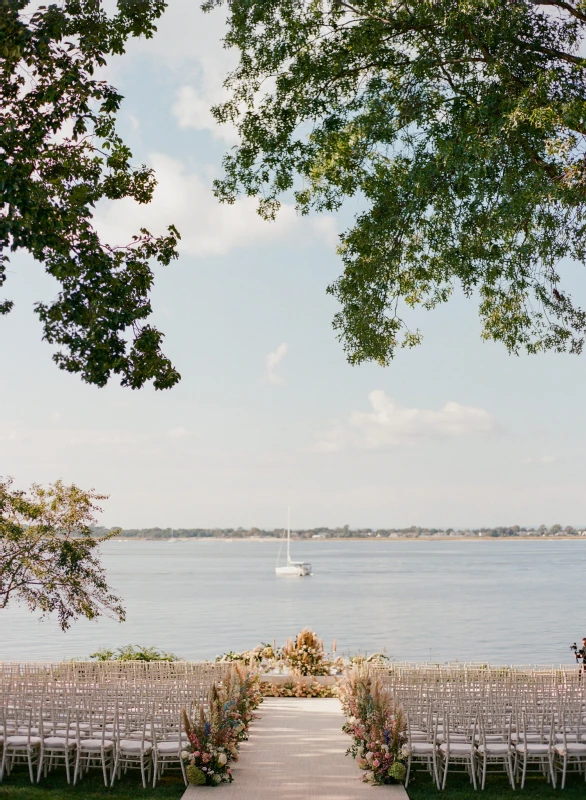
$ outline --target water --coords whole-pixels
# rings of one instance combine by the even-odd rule
[[[285,578],[274,575],[277,542],[193,540],[172,544],[158,541],[110,542],[103,546],[103,559],[112,586],[124,597],[128,619],[123,625],[109,619],[76,622],[71,630],[63,634],[53,620],[42,621],[20,606],[0,611],[0,659],[57,659],[87,656],[96,649],[132,643],[157,646],[189,659],[213,658],[224,651],[246,649],[262,641],[281,641],[309,625],[329,644],[336,638],[341,652],[373,652],[383,650],[396,659],[418,661],[471,660],[498,663],[574,663],[568,645],[586,635],[586,602],[584,576],[586,541],[484,541],[426,542],[422,541],[294,542],[294,557],[312,562],[315,575],[309,578]]]

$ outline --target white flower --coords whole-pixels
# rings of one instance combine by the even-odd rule
[[[402,758],[406,758],[410,755],[411,751],[410,745],[404,744],[401,749],[401,756]]]
[[[181,752],[181,756],[184,760],[189,758],[190,754],[189,752],[184,750],[184,751]]]
[[[364,780],[368,782],[369,782],[373,781],[374,777],[374,772],[372,771],[368,771],[364,773]]]
[[[227,757],[224,753],[220,753],[217,758],[218,763],[220,766],[224,766],[227,762]]]
[[[374,754],[371,752],[367,752],[365,757],[368,762],[371,764],[374,758]]]

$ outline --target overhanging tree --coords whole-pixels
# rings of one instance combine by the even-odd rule
[[[113,594],[107,583],[104,570],[98,558],[99,544],[121,533],[118,528],[101,537],[93,536],[92,527],[96,523],[95,514],[101,510],[95,503],[107,498],[91,491],[84,491],[74,485],[66,486],[60,481],[46,488],[34,484],[28,493],[12,489],[11,481],[0,481],[0,610],[14,601],[24,603],[32,611],[39,611],[44,615],[54,612],[58,617],[61,628],[65,630],[80,616],[92,619],[105,614],[124,621],[125,613],[118,597]]]
[[[149,261],[167,265],[177,256],[178,232],[171,226],[165,236],[155,237],[144,228],[122,246],[101,242],[91,217],[99,200],[129,197],[141,203],[149,203],[156,183],[152,170],[131,165],[132,154],[115,131],[115,116],[123,97],[111,86],[96,77],[96,71],[105,65],[107,56],[123,53],[127,39],[136,36],[152,37],[155,23],[166,7],[164,0],[117,0],[115,12],[104,11],[102,0],[65,0],[33,10],[29,0],[0,0],[0,288],[6,280],[7,251],[25,249],[62,285],[55,302],[36,304],[46,340],[61,348],[53,357],[61,369],[80,374],[86,382],[103,387],[113,373],[120,376],[122,384],[137,389],[152,380],[156,389],[171,388],[181,377],[161,350],[162,333],[148,323],[153,274]],[[12,301],[0,300],[0,315],[11,311]]]
[[[225,177],[216,183],[217,197],[231,204],[240,192],[260,198],[259,213],[270,219],[277,213],[280,195],[293,190],[301,212],[337,210],[348,197],[358,198],[364,209],[340,239],[344,273],[328,290],[342,303],[334,323],[352,364],[371,359],[386,365],[398,346],[418,344],[421,333],[407,329],[404,310],[418,306],[430,309],[447,300],[457,287],[478,298],[484,338],[502,341],[510,352],[552,350],[581,352],[586,331],[586,315],[562,285],[560,261],[567,257],[583,264],[586,254],[586,62],[579,51],[586,25],[585,0],[534,1],[526,0],[416,0],[229,0],[226,44],[240,50],[240,65],[226,79],[231,99],[213,110],[218,121],[236,124],[242,141],[225,158]],[[208,0],[207,11],[224,0]]]

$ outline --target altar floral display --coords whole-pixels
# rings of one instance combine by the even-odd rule
[[[334,697],[338,697],[338,688],[337,684],[327,685],[321,684],[315,681],[309,683],[298,680],[296,681],[288,681],[283,684],[279,684],[269,681],[265,681],[261,683],[261,690],[264,697],[328,698]]]
[[[308,676],[341,676],[344,670],[356,663],[367,661],[386,659],[386,655],[378,653],[370,656],[363,655],[345,656],[337,654],[337,645],[334,640],[330,653],[326,651],[322,640],[310,629],[305,628],[294,638],[289,639],[280,647],[275,641],[271,644],[264,642],[251,649],[240,652],[231,651],[217,657],[216,661],[240,663],[255,667],[263,674],[287,674]]]
[[[310,675],[318,676],[330,674],[330,664],[326,658],[323,642],[311,629],[305,628],[297,634],[296,638],[287,640],[283,649],[284,658],[292,674],[305,676]]]
[[[405,781],[406,768],[401,758],[404,745],[406,744],[405,723],[402,711],[382,684],[380,676],[366,663],[353,666],[340,690],[340,695],[344,712],[347,720],[342,729],[351,736],[353,741],[346,754],[352,755],[363,772],[363,781],[378,785]]]
[[[254,718],[254,710],[262,700],[259,678],[256,672],[241,665],[236,665],[222,683],[214,686],[207,706],[199,705],[194,709],[193,718],[190,718],[186,710],[183,711],[183,722],[188,741],[182,754],[185,765],[186,776],[190,784],[216,786],[224,782],[233,782],[231,763],[238,759],[238,743],[247,738],[249,725]]]

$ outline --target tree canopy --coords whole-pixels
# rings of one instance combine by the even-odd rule
[[[91,619],[106,614],[123,621],[125,617],[124,609],[109,587],[96,551],[101,543],[117,535],[119,530],[112,531],[100,537],[93,536],[92,527],[95,523],[95,514],[102,510],[95,504],[106,497],[91,491],[84,491],[74,485],[66,486],[60,481],[46,488],[34,484],[28,493],[12,489],[11,481],[0,481],[0,610],[16,600],[26,604],[31,611],[40,611],[43,615],[56,612],[62,629],[66,630],[74,620],[81,616]]]
[[[586,0],[417,0],[229,0],[226,44],[240,52],[239,66],[226,78],[230,99],[213,110],[217,120],[237,125],[241,143],[225,156],[225,177],[215,183],[218,198],[231,204],[240,192],[259,197],[259,213],[272,219],[284,193],[293,192],[300,212],[337,210],[350,197],[357,198],[363,209],[339,239],[344,272],[328,289],[342,304],[334,323],[352,364],[371,359],[386,365],[398,347],[419,344],[421,332],[409,329],[405,313],[417,306],[430,309],[448,300],[457,287],[478,299],[484,338],[502,341],[510,352],[554,350],[580,353],[586,332],[586,315],[562,284],[562,258],[583,262],[586,256],[586,61],[579,50],[586,27]],[[210,10],[224,0],[209,0],[203,8]]]
[[[0,288],[6,280],[7,251],[22,249],[32,254],[60,284],[60,291],[53,303],[36,303],[46,341],[59,347],[53,358],[61,369],[80,374],[84,381],[103,387],[113,373],[120,376],[122,384],[137,389],[151,379],[157,389],[172,387],[181,377],[161,350],[162,333],[146,321],[151,313],[149,294],[153,282],[152,259],[166,266],[175,256],[179,234],[173,226],[160,238],[141,228],[128,244],[116,245],[102,242],[93,224],[94,209],[99,200],[129,197],[140,203],[149,203],[156,183],[152,169],[132,166],[132,153],[115,131],[115,116],[123,97],[114,88],[95,76],[109,55],[122,54],[129,37],[154,35],[155,22],[167,6],[165,0],[117,0],[116,10],[108,15],[100,0],[63,0],[31,12],[29,0],[0,0]],[[11,300],[0,301],[0,315],[12,310]]]

